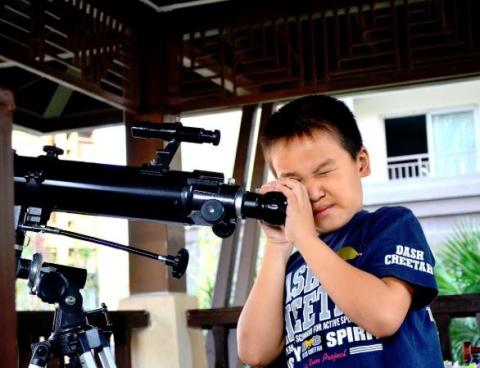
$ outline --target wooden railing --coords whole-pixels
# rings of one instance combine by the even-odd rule
[[[136,328],[143,328],[148,326],[149,322],[149,316],[147,312],[143,311],[113,311],[108,313],[112,326],[114,345],[112,346],[114,351],[116,363],[118,368],[131,368],[131,350],[130,341],[132,330]],[[28,367],[31,354],[31,344],[39,341],[40,337],[48,338],[51,331],[53,319],[53,312],[17,312],[18,332],[19,367],[22,368]],[[52,360],[48,365],[49,368],[56,367],[60,367],[59,363]]]
[[[436,321],[440,336],[440,342],[444,359],[448,360],[452,360],[451,351],[451,343],[449,335],[449,329],[450,323],[453,318],[472,317],[476,317],[477,325],[480,332],[480,294],[467,294],[465,295],[461,295],[441,296],[436,299],[432,305],[431,309]]]
[[[215,368],[228,368],[228,353],[227,336],[230,329],[235,329],[242,307],[232,307],[230,308],[207,309],[201,310],[191,310],[187,311],[187,323],[189,327],[212,330],[215,343]],[[451,349],[451,342],[449,334],[449,329],[450,323],[453,318],[466,317],[476,317],[478,326],[480,332],[480,294],[440,296],[435,299],[431,306],[432,312],[436,321],[440,336],[440,342],[444,359],[448,360],[452,360]],[[280,362],[275,362],[268,368],[281,367]]]

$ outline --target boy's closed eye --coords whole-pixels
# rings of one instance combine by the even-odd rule
[[[328,169],[330,170],[326,170],[320,171],[315,173],[315,176],[325,176],[334,171],[334,169]]]
[[[300,178],[296,177],[286,177],[289,179],[297,181],[301,183],[304,181]]]

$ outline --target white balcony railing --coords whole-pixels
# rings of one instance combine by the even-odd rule
[[[418,154],[414,155],[410,155],[400,156],[391,157],[387,159],[388,167],[388,171],[389,179],[392,180],[404,179],[413,178],[424,177],[429,176],[430,168],[429,159],[428,154]]]
[[[432,167],[432,161],[429,157],[428,153],[422,154],[399,156],[391,157],[387,158],[389,180],[394,180],[427,177],[439,177],[463,175],[475,173],[480,171],[480,160],[479,162],[480,153],[475,150],[465,150],[442,155],[435,156],[435,168]]]

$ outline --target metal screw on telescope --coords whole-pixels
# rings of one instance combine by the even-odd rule
[[[76,298],[72,296],[67,296],[65,299],[65,303],[71,306],[73,306],[76,302]]]

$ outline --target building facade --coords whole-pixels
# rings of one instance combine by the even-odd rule
[[[458,226],[464,223],[480,223],[480,122],[479,117],[480,95],[480,80],[474,79],[454,83],[433,85],[383,92],[358,95],[346,99],[348,104],[352,107],[371,157],[372,175],[364,181],[365,207],[370,210],[383,206],[401,205],[410,208],[420,220],[430,244],[435,251],[440,250],[442,244]]]

